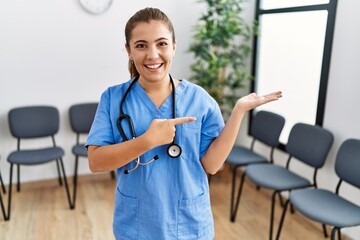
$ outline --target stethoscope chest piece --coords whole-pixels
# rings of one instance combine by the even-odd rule
[[[182,151],[180,146],[174,143],[173,143],[168,147],[167,152],[168,150],[168,155],[173,158],[176,158],[180,156]]]
[[[129,94],[130,90],[135,83],[139,78],[139,76],[137,76],[130,84],[120,102],[120,110],[119,108],[120,115],[117,121],[117,126],[119,130],[120,134],[124,141],[127,141],[128,139],[122,127],[121,122],[124,120],[129,126],[132,139],[136,139],[135,133],[134,126],[130,116],[124,113],[123,110],[123,105],[128,94]],[[168,148],[167,150],[168,154],[171,158],[176,158],[180,156],[182,152],[181,147],[175,143],[173,141]],[[139,157],[138,156],[135,160],[136,164],[133,168],[125,170],[124,173],[127,174],[133,171],[139,167],[140,166],[148,165],[159,158],[159,156],[155,154],[154,158],[146,162],[141,162]],[[173,110],[173,118],[176,118],[175,91],[175,87],[174,82],[171,76],[169,75],[172,86]]]

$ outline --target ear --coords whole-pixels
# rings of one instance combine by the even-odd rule
[[[174,42],[173,45],[173,53],[172,57],[174,58],[176,53],[176,42]]]

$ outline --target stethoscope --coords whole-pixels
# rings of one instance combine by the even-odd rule
[[[117,126],[119,131],[122,138],[126,141],[128,140],[122,127],[121,124],[122,121],[125,120],[130,128],[130,133],[132,137],[132,139],[136,138],[135,133],[134,126],[131,117],[123,112],[123,105],[128,94],[133,86],[139,78],[139,74],[130,84],[121,100],[120,105],[120,115],[117,121]],[[167,152],[170,157],[175,158],[179,157],[180,156],[182,151],[181,147],[177,144],[175,142],[175,136],[172,142],[167,149]],[[140,156],[139,156],[135,159],[136,163],[136,164],[133,168],[125,170],[124,173],[127,174],[133,171],[139,167],[140,165],[144,166],[149,164],[158,159],[159,157],[160,156],[156,155],[150,160],[145,162],[141,162],[140,160]],[[173,118],[176,118],[175,87],[174,82],[171,76],[172,75],[169,75],[172,86],[172,100]]]

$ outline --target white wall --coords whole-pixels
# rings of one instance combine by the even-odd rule
[[[7,114],[11,108],[20,106],[38,104],[47,104],[57,106],[61,115],[61,123],[60,130],[56,137],[59,145],[65,149],[66,154],[64,158],[67,172],[70,176],[73,172],[74,161],[71,152],[71,146],[75,141],[75,136],[71,131],[69,123],[68,110],[71,104],[89,101],[98,101],[102,92],[109,86],[128,80],[129,76],[127,69],[127,56],[125,48],[124,26],[129,17],[139,9],[149,6],[161,8],[170,18],[176,30],[177,40],[177,53],[173,65],[172,72],[173,76],[187,78],[189,74],[190,54],[186,52],[191,38],[191,30],[201,9],[193,0],[177,1],[164,1],[160,0],[123,2],[115,0],[109,11],[102,15],[96,16],[89,14],[82,9],[77,0],[66,1],[44,0],[23,1],[19,0],[1,0],[0,5],[0,98],[1,105],[0,112],[0,161],[1,171],[4,181],[8,182],[9,165],[6,160],[7,155],[16,148],[16,140],[10,134],[8,129]],[[21,178],[24,181],[52,178],[56,176],[56,168],[49,163],[40,167],[23,167]],[[85,159],[80,164],[79,173],[90,173]]]
[[[103,15],[93,16],[83,11],[76,0],[66,1],[44,0],[23,1],[19,0],[1,0],[0,5],[0,153],[2,158],[0,162],[1,172],[6,183],[8,182],[9,165],[6,161],[6,157],[16,146],[16,141],[8,132],[7,113],[11,108],[31,104],[50,104],[59,108],[61,115],[61,126],[57,136],[58,144],[64,147],[66,154],[64,158],[67,174],[72,175],[74,163],[70,148],[76,139],[70,129],[67,111],[71,104],[89,101],[97,101],[105,88],[128,79],[127,64],[127,57],[124,47],[124,25],[128,18],[137,10],[147,6],[159,7],[172,19],[177,35],[177,52],[171,73],[176,77],[187,79],[190,75],[189,65],[193,57],[186,51],[191,40],[191,30],[202,8],[194,0],[172,1],[153,0],[149,1],[142,0],[123,3],[122,1],[114,0],[111,9]],[[351,137],[360,138],[360,108],[356,106],[358,96],[360,69],[357,65],[360,61],[360,15],[356,13],[360,6],[360,2],[355,0],[339,0],[336,23],[329,82],[324,126],[335,134],[335,142],[326,165],[319,173],[319,186],[334,190],[337,179],[333,167],[336,151],[343,140]],[[29,181],[56,177],[56,169],[52,164],[36,167],[23,167],[22,181]],[[356,189],[345,186],[341,193],[352,201],[360,204],[360,192]],[[247,128],[247,119],[245,119],[238,138],[238,144],[248,145]],[[252,20],[254,5],[253,1],[249,1],[245,17]],[[360,229],[358,227],[343,231],[356,239],[360,234]],[[81,161],[79,172],[83,174],[89,173],[87,161]],[[278,163],[283,164],[287,156],[277,150],[275,155]],[[297,166],[305,175],[309,174],[304,166]]]
[[[357,103],[359,102],[360,78],[360,70],[359,66],[360,60],[360,16],[357,10],[360,8],[360,2],[355,0],[338,0],[338,6],[337,19],[335,27],[335,35],[333,44],[333,48],[327,97],[325,112],[324,126],[332,131],[335,136],[335,141],[334,146],[323,174],[319,175],[321,185],[328,186],[332,189],[335,187],[333,177],[335,174],[333,169],[336,152],[343,141],[348,138],[355,138],[360,139],[360,108]],[[351,201],[360,205],[360,193],[359,189],[349,186],[345,183],[340,193]],[[348,230],[343,231],[355,239],[359,239],[360,233],[360,227],[356,227]]]

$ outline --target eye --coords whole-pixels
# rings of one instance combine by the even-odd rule
[[[167,42],[163,41],[161,42],[159,42],[158,45],[161,46],[167,46],[169,44]]]
[[[146,45],[142,43],[138,43],[140,44],[136,44],[135,47],[136,48],[142,49],[147,47],[146,46]]]

